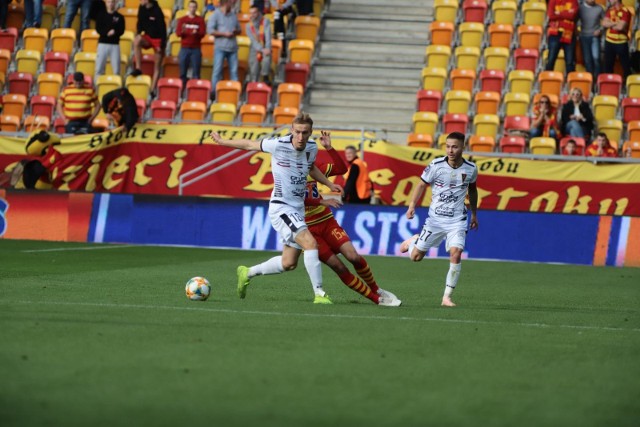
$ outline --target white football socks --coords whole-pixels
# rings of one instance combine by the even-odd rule
[[[284,269],[282,265],[282,256],[276,256],[260,264],[250,267],[248,273],[249,278],[260,275],[265,275],[278,274],[284,272]]]
[[[316,295],[324,296],[325,294],[323,289],[322,276],[322,269],[321,264],[319,259],[318,250],[304,250],[304,264],[310,278],[313,289]]]
[[[446,285],[444,293],[444,297],[450,297],[452,293],[455,288],[458,281],[461,269],[461,264],[456,264],[450,263],[450,268],[447,274],[446,281]]]

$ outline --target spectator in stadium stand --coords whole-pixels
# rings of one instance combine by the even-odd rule
[[[73,21],[80,8],[80,27],[77,39],[80,40],[80,35],[84,30],[89,28],[92,5],[93,0],[68,0],[66,4],[65,16],[63,28],[72,28]]]
[[[8,13],[8,7],[11,2],[10,0],[0,0],[0,30],[6,30],[6,24]]]
[[[560,48],[563,49],[565,57],[565,66],[567,74],[575,70],[576,21],[578,10],[578,5],[577,0],[550,0],[547,9],[548,21],[547,32],[548,54],[547,63],[544,70],[550,71],[554,70],[555,64]]]
[[[273,257],[263,263],[250,267],[238,266],[237,271],[238,284],[237,289],[240,298],[245,298],[248,285],[254,276],[278,274],[295,269],[302,251],[304,250],[304,264],[310,279],[315,296],[313,304],[333,304],[323,288],[322,271],[317,242],[309,230],[304,218],[304,200],[308,175],[319,182],[328,186],[331,191],[341,192],[341,187],[332,183],[314,164],[318,151],[317,143],[311,139],[313,122],[308,114],[300,111],[291,124],[291,133],[285,136],[253,140],[243,139],[225,140],[216,132],[209,133],[214,142],[223,146],[250,151],[259,151],[271,153],[271,163],[274,186],[269,205],[269,215],[273,228],[279,235],[283,244],[282,255]],[[298,164],[297,168],[289,167],[289,164]]]
[[[269,77],[271,69],[271,30],[270,21],[263,17],[262,11],[253,5],[249,10],[250,16],[250,21],[246,23],[246,33],[250,39],[249,69],[251,82],[263,81],[270,86],[270,81]]]
[[[604,157],[613,158],[618,157],[617,151],[610,143],[609,139],[605,133],[598,133],[595,139],[586,149],[586,155],[596,157]]]
[[[65,124],[65,132],[72,134],[84,134],[93,132],[91,124],[100,111],[100,105],[96,94],[92,86],[85,84],[84,79],[84,74],[76,71],[73,75],[73,85],[65,88],[62,92],[56,107],[58,112],[59,117],[63,117]]]
[[[105,114],[118,126],[123,126],[123,131],[126,133],[139,121],[139,115],[135,99],[131,93],[126,88],[122,87],[109,92],[104,95],[102,99],[102,108]]]
[[[546,95],[542,95],[536,105],[534,105],[533,110],[532,126],[530,132],[530,137],[550,137],[556,139],[560,137],[560,133],[557,122],[557,113],[551,102],[550,98]]]
[[[151,87],[151,98],[155,97],[156,86],[160,75],[160,70],[163,58],[164,58],[167,39],[167,32],[164,15],[156,0],[140,0],[140,5],[138,10],[137,31],[133,45],[135,64],[136,69],[130,74],[134,76],[138,76],[142,74],[141,68],[142,60],[142,49],[154,48],[154,68]]]
[[[602,31],[601,22],[604,17],[604,8],[594,0],[584,0],[579,7],[580,32],[579,37],[582,49],[583,57],[586,70],[592,74],[594,85],[597,81],[597,77],[600,72],[600,51],[601,43],[600,38]]]
[[[373,196],[373,185],[369,175],[368,166],[363,160],[358,157],[356,147],[348,145],[345,149],[345,155],[346,159],[349,164],[349,168],[345,176],[344,194],[343,199],[346,203],[357,204],[370,204]]]
[[[206,32],[206,25],[204,19],[197,14],[198,3],[194,0],[190,0],[188,6],[188,13],[178,20],[176,27],[176,33],[181,39],[181,47],[179,53],[179,61],[180,77],[183,83],[183,87],[186,87],[188,70],[190,64],[192,72],[191,78],[196,79],[200,79],[200,71],[202,59],[201,46],[201,40],[204,36]]]
[[[561,112],[561,128],[564,135],[589,139],[594,126],[594,118],[589,103],[584,101],[582,91],[578,88],[571,89],[570,98],[563,106]]]
[[[613,73],[616,56],[620,61],[624,74],[624,82],[630,74],[631,76],[629,45],[629,37],[628,32],[631,21],[631,14],[620,0],[610,0],[610,6],[605,13],[602,25],[606,30],[605,34],[604,57],[604,64],[603,71],[606,73]]]
[[[223,78],[223,64],[226,58],[229,70],[230,80],[238,81],[238,46],[236,38],[241,32],[237,14],[232,11],[232,3],[228,0],[220,0],[219,6],[210,17],[207,23],[207,33],[211,34],[215,37],[214,56],[214,67],[212,77],[212,87],[211,100],[215,99],[216,84]]]
[[[96,58],[94,82],[97,82],[97,78],[105,73],[107,59],[109,59],[112,68],[113,74],[120,75],[120,50],[119,41],[125,30],[125,22],[124,18],[116,9],[116,0],[105,0],[106,7],[103,13],[96,14],[96,30],[99,35]]]
[[[25,16],[24,27],[26,28],[31,27],[40,28],[42,20],[43,6],[43,0],[24,0],[24,8]]]
[[[577,148],[577,144],[575,140],[571,139],[566,142],[564,149],[563,147],[563,149],[562,154],[566,156],[576,156],[580,155],[578,152]]]
[[[441,304],[445,307],[454,307],[451,297],[459,278],[461,270],[461,260],[466,241],[468,212],[464,202],[468,193],[471,215],[469,229],[478,229],[477,211],[478,193],[476,184],[478,173],[476,165],[461,157],[465,146],[465,135],[459,132],[453,132],[446,136],[446,156],[434,159],[424,170],[412,193],[409,206],[405,215],[407,219],[414,219],[415,209],[427,186],[431,184],[432,194],[428,215],[421,232],[404,241],[399,250],[404,253],[409,252],[411,261],[417,262],[423,259],[429,248],[437,248],[444,239],[446,239],[446,247],[450,255],[450,264],[445,283],[445,289]]]
[[[337,222],[330,208],[339,208],[342,204],[340,200],[333,198],[323,198],[318,189],[317,184],[314,180],[307,180],[307,189],[305,197],[305,221],[310,231],[318,243],[319,256],[320,260],[332,269],[346,286],[378,305],[385,306],[400,306],[401,302],[395,295],[379,287],[365,258],[359,255],[346,232]],[[322,137],[319,141],[331,158],[330,162],[317,164],[318,169],[327,177],[341,175],[347,171],[347,167],[340,155],[331,145],[330,133],[326,131],[321,131]],[[337,255],[342,254],[354,267],[358,276],[353,275]]]

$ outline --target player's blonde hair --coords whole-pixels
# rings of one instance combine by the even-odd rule
[[[313,127],[313,121],[310,116],[310,115],[304,112],[305,111],[300,111],[295,117],[293,120],[292,124],[306,124],[312,127]]]

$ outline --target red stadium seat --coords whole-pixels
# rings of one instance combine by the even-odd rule
[[[463,10],[464,22],[473,22],[484,23],[485,17],[488,7],[487,3],[483,0],[465,0],[462,6]]]
[[[526,142],[525,138],[520,136],[505,136],[501,138],[499,143],[500,151],[504,153],[525,153]]]
[[[442,93],[439,91],[422,89],[418,91],[416,96],[417,100],[417,111],[428,111],[438,113],[440,109],[442,100]]]
[[[45,68],[45,72],[50,73],[57,73],[62,75],[66,75],[66,72],[69,61],[69,54],[65,52],[58,52],[50,51],[45,53],[44,58]]]
[[[136,104],[139,116],[141,118],[143,117],[146,111],[146,101],[142,99],[136,99]]]
[[[264,106],[265,108],[268,107],[271,98],[272,90],[270,86],[264,83],[260,82],[251,82],[246,85],[247,104],[260,105]]]
[[[519,132],[528,133],[531,127],[530,120],[529,116],[507,116],[504,120],[504,130],[507,135],[511,132]]]
[[[187,81],[186,89],[187,91],[187,100],[191,102],[202,102],[207,104],[211,91],[211,81],[204,79],[192,79]]]
[[[38,95],[31,98],[30,103],[31,115],[38,116],[44,116],[48,118],[48,119],[52,119],[55,108],[56,102],[56,98],[49,96],[42,96]]]
[[[640,98],[624,98],[622,101],[622,110],[623,122],[628,123],[634,120],[638,120],[640,117]]]
[[[467,114],[449,113],[450,114],[445,114],[442,120],[443,126],[443,131],[446,135],[452,132],[460,132],[466,135],[469,121]]]
[[[169,100],[162,100],[158,99],[151,102],[151,115],[150,119],[156,121],[171,122],[175,115],[177,109],[175,101]]]
[[[539,51],[535,49],[530,49],[520,48],[515,50],[514,54],[515,62],[515,69],[522,70],[528,70],[536,73],[539,57]]]
[[[0,32],[0,49],[6,49],[13,53],[18,39],[18,29],[14,27],[7,27],[6,29]]]
[[[301,84],[304,89],[306,86],[308,77],[310,72],[310,68],[309,64],[303,63],[290,62],[285,65],[285,82],[290,83],[296,83]]]
[[[505,76],[504,72],[500,70],[482,70],[479,76],[481,88],[480,89],[481,91],[502,93],[503,83],[504,85]]]
[[[64,134],[65,132],[65,122],[64,118],[60,117],[58,117],[54,120],[53,125],[53,131],[58,134]]]
[[[30,73],[17,72],[13,72],[8,75],[9,87],[9,93],[21,94],[28,97],[32,87],[33,81],[33,77]]]
[[[158,100],[162,100],[171,101],[175,104],[174,107],[178,104],[183,87],[182,80],[178,78],[168,77],[164,77],[159,79],[157,84],[158,92]]]
[[[621,75],[613,74],[599,74],[597,80],[598,91],[600,95],[608,95],[612,96],[619,97],[621,89],[623,84],[623,80]]]

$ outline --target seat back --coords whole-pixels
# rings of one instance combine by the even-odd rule
[[[266,116],[266,109],[263,105],[249,104],[245,104],[241,106],[239,114],[240,122],[243,124],[259,124],[263,123]]]
[[[206,104],[209,99],[211,91],[211,81],[202,79],[191,79],[187,81],[186,91],[187,89],[187,101],[193,101],[202,102]]]
[[[215,123],[233,123],[235,119],[237,111],[236,105],[228,103],[213,103],[210,110],[211,116],[211,121]]]
[[[226,80],[222,80],[217,83],[216,88],[216,101],[222,103],[230,103],[236,105],[239,103],[240,96],[242,89],[242,87],[240,83],[236,81]]]
[[[536,137],[531,139],[529,143],[529,147],[531,154],[546,155],[552,155],[556,154],[556,142],[554,138],[544,137]]]

